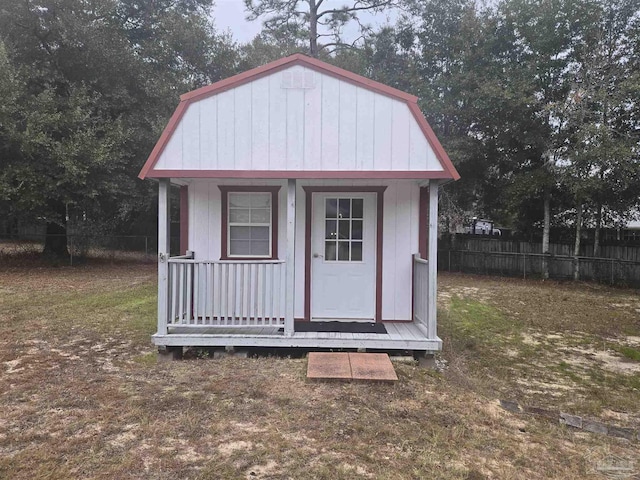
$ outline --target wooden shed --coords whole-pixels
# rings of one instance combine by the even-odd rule
[[[417,97],[298,53],[185,94],[139,175],[159,180],[158,329],[152,340],[159,346],[228,346],[392,349],[431,352],[441,349],[436,320],[436,269],[438,185],[459,176],[418,106]],[[169,190],[172,184],[180,187],[181,256],[169,256]]]

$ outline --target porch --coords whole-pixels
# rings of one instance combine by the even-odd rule
[[[296,331],[294,321],[288,330],[286,323],[286,265],[284,261],[196,261],[189,255],[168,258],[167,316],[160,320],[158,332],[152,339],[157,346],[234,347],[380,349],[391,350],[437,351],[441,349],[441,340],[437,337],[434,318],[429,321],[429,263],[416,253],[413,257],[413,320],[408,322],[382,321],[384,333],[368,333],[325,331]]]

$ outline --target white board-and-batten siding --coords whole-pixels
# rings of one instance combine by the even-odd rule
[[[387,185],[384,195],[383,253],[382,316],[385,321],[401,320],[406,321],[412,319],[412,255],[418,251],[419,197],[419,185],[413,180],[383,180],[369,181],[347,180],[299,180],[297,184],[296,201],[295,295],[295,318],[304,318],[305,252],[305,193],[302,186],[344,186],[361,185],[374,186]],[[218,185],[282,185],[279,192],[278,251],[282,261],[286,250],[286,181],[211,179],[189,180],[188,190],[189,212],[189,249],[194,252],[195,260],[221,260],[221,194]]]
[[[442,167],[406,103],[314,70],[297,65],[193,102],[188,107],[154,167],[156,171],[169,170],[376,171],[443,171]],[[283,80],[291,77],[304,79],[299,85],[283,87]]]

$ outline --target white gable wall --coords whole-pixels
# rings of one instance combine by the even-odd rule
[[[383,320],[410,320],[412,313],[412,255],[418,251],[419,187],[416,182],[407,180],[362,181],[353,180],[300,180],[297,187],[295,282],[295,318],[304,318],[305,238],[305,198],[304,185],[342,186],[361,185],[387,185],[384,195],[382,312]],[[218,180],[201,179],[190,181],[188,189],[189,195],[189,249],[194,251],[196,260],[219,260],[221,255],[221,195],[218,185],[282,185],[279,195],[279,219],[278,250],[282,259],[286,250],[286,181],[242,180],[222,179]]]
[[[443,171],[442,167],[406,103],[301,66],[294,66],[190,104],[155,166],[155,170],[241,170],[402,171]],[[283,88],[283,75],[312,80],[312,88]]]

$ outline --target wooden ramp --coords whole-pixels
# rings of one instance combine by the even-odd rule
[[[343,353],[321,352],[309,352],[308,360],[307,378],[317,380],[355,380],[378,381],[398,381],[397,376],[388,355],[383,353]]]

